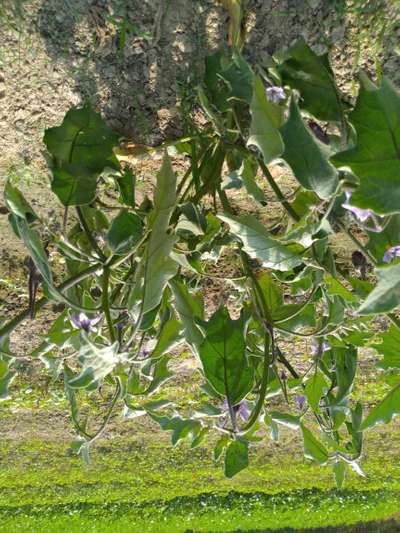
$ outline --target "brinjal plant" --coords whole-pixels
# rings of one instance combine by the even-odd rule
[[[92,443],[101,436],[114,413],[121,412],[128,417],[147,416],[171,433],[173,445],[186,438],[194,449],[210,438],[216,460],[223,456],[226,476],[232,477],[249,464],[249,448],[269,438],[278,439],[281,425],[303,435],[305,456],[322,465],[331,465],[339,488],[349,467],[362,475],[363,433],[377,424],[390,422],[400,411],[400,320],[396,311],[400,303],[400,95],[385,77],[378,86],[361,73],[356,101],[349,100],[339,91],[328,55],[318,55],[301,39],[264,66],[248,64],[237,45],[229,55],[220,50],[207,58],[204,77],[192,107],[184,115],[185,137],[169,140],[159,147],[164,153],[151,196],[138,199],[135,168],[120,161],[120,139],[90,105],[68,111],[61,125],[45,130],[44,141],[48,151],[51,188],[65,213],[56,230],[38,215],[10,179],[5,185],[4,196],[13,230],[27,248],[36,282],[40,279],[42,295],[31,307],[0,326],[0,399],[13,397],[11,385],[19,360],[9,347],[10,333],[30,316],[37,317],[50,301],[56,303],[60,313],[31,356],[56,379],[62,380],[76,434],[73,449],[87,460]],[[380,354],[378,366],[391,373],[392,390],[369,412],[351,396],[358,369],[358,352],[370,346]],[[175,378],[173,359],[189,351],[196,357],[201,373],[201,401],[184,406],[163,397],[163,386]],[[229,255],[237,274],[223,277],[231,291],[213,308],[204,304],[204,280],[214,280],[216,266]],[[86,395],[100,394],[107,411],[99,428],[93,430],[79,408]],[[343,265],[332,242],[341,236],[353,243],[352,264]],[[284,168],[294,187],[290,195],[284,192],[271,171],[272,163]],[[240,205],[249,198],[266,216],[274,208],[274,223],[265,222]],[[297,341],[307,353],[308,368],[300,367],[290,351]],[[63,272],[54,273],[53,258],[62,258]],[[175,171],[173,161],[181,159],[187,171]]]

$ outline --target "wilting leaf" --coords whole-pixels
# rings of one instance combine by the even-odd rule
[[[272,237],[263,225],[253,217],[249,215],[238,217],[231,215],[219,215],[219,218],[230,226],[231,232],[243,242],[243,249],[251,257],[261,260],[264,266],[284,271],[289,270],[302,263],[302,256],[301,258],[302,247],[296,244],[284,245]]]
[[[380,423],[389,423],[396,415],[400,414],[400,385],[397,386],[385,396],[385,397],[377,406],[372,409],[361,425],[361,431],[371,428]]]
[[[260,77],[256,76],[254,79],[254,89],[252,101],[250,108],[252,120],[251,119],[250,134],[247,144],[250,146],[256,146],[262,154],[265,163],[267,164],[282,154],[284,150],[284,145],[279,130],[283,122],[283,108],[267,99],[266,90]]]
[[[335,168],[329,163],[328,158],[330,154],[327,148],[323,143],[319,142],[307,127],[302,119],[294,97],[292,97],[290,105],[290,114],[287,121],[280,130],[284,142],[285,148],[282,157],[290,166],[296,179],[305,189],[313,191],[321,198],[325,199],[330,197],[336,190],[338,183],[338,174]]]
[[[112,251],[117,254],[123,254],[129,252],[138,243],[141,238],[143,233],[142,222],[139,216],[133,213],[131,213],[126,209],[122,209],[118,215],[113,219],[109,230],[107,234],[107,243]]]
[[[365,315],[384,313],[390,311],[397,307],[400,303],[400,264],[395,264],[382,268],[376,268],[376,274],[378,278],[378,284],[368,296],[364,302],[358,310],[358,314]]]
[[[244,469],[248,467],[249,462],[248,455],[248,443],[244,441],[240,440],[236,440],[231,442],[227,448],[225,456],[225,477],[231,478]]]
[[[349,167],[360,180],[360,184],[352,196],[351,204],[364,209],[371,209],[380,214],[387,214],[400,212],[400,184],[399,180],[400,166],[400,95],[387,79],[383,78],[381,86],[378,88],[364,76],[355,108],[349,117],[357,132],[357,145],[353,148],[335,155],[332,160],[337,167]]]
[[[304,453],[305,457],[309,459],[314,460],[321,464],[325,464],[329,458],[329,454],[327,450],[323,444],[319,442],[309,429],[302,424],[301,427],[303,435],[304,443]]]
[[[339,96],[336,87],[333,73],[329,63],[328,55],[317,56],[301,37],[285,53],[285,61],[280,65],[278,69],[284,84],[298,90],[301,96],[300,103],[300,107],[308,111],[318,119],[329,121],[341,121],[343,116],[343,111]]]
[[[208,322],[204,324],[205,338],[199,349],[199,353],[205,376],[216,392],[227,397],[231,405],[236,405],[249,393],[253,385],[253,368],[249,363],[246,356],[246,346],[244,334],[244,319],[232,320],[226,308],[220,307],[214,314]]]

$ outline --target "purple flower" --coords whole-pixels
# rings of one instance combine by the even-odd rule
[[[311,346],[311,353],[314,355],[321,353],[321,354],[329,350],[330,348],[329,344],[326,342],[325,341],[320,344],[318,342],[314,341],[312,341]]]
[[[285,92],[283,88],[278,86],[273,86],[266,89],[267,98],[270,102],[277,103],[278,103],[286,98],[286,96]]]
[[[397,257],[400,257],[400,245],[390,247],[384,254],[383,259],[384,262],[389,263],[394,259]]]
[[[250,415],[250,411],[245,401],[241,401],[240,403],[234,406],[233,405],[233,410],[235,414],[236,414],[245,422],[249,419]],[[222,406],[223,411],[228,411],[228,408],[229,409],[227,400],[225,400]]]
[[[302,410],[304,406],[306,401],[306,397],[303,395],[295,394],[295,401],[299,409]]]
[[[346,209],[352,213],[353,213],[358,220],[363,223],[370,219],[374,222],[374,228],[367,227],[370,231],[381,232],[383,228],[379,224],[376,216],[374,212],[370,209],[365,209],[359,208],[350,204],[352,193],[351,189],[345,189],[345,193],[346,199],[342,206],[345,210]]]
[[[80,315],[75,315],[71,316],[71,322],[77,327],[88,333],[92,332],[97,330],[93,327],[101,320],[101,315],[96,316],[91,318],[82,312],[78,314]]]

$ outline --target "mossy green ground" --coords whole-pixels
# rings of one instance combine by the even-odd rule
[[[251,467],[231,480],[223,478],[222,465],[211,460],[212,442],[192,451],[185,442],[173,448],[166,435],[145,419],[125,420],[117,416],[113,419],[110,430],[92,451],[90,465],[86,467],[70,448],[72,437],[63,401],[58,405],[45,402],[38,404],[35,391],[19,399],[16,406],[10,402],[3,403],[1,423],[5,431],[0,454],[0,531],[9,532],[44,531],[48,532],[113,531],[155,532],[159,533],[248,531],[284,528],[304,528],[348,525],[363,522],[386,520],[396,516],[400,508],[400,476],[399,451],[400,425],[395,423],[372,431],[367,436],[363,465],[367,478],[362,478],[349,471],[344,490],[336,491],[330,467],[318,467],[303,459],[300,436],[295,432],[283,431],[281,441],[276,444],[267,438],[263,446],[251,449]],[[379,531],[375,523],[370,531]]]

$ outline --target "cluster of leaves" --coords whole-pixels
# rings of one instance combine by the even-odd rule
[[[338,88],[327,55],[318,56],[301,39],[265,67],[252,68],[235,47],[230,57],[219,51],[206,59],[204,83],[199,87],[196,113],[203,112],[203,125],[186,115],[187,136],[166,143],[164,161],[157,175],[153,198],[137,199],[135,172],[119,163],[114,151],[120,140],[90,106],[68,111],[61,126],[48,129],[43,137],[51,158],[51,188],[65,208],[65,222],[72,208],[77,215],[57,233],[47,227],[10,180],[4,189],[13,231],[24,241],[32,260],[32,275],[42,279],[44,295],[30,310],[36,312],[52,299],[64,308],[34,353],[56,379],[62,376],[77,435],[73,448],[87,459],[90,445],[101,435],[117,406],[129,417],[148,415],[166,431],[171,431],[173,444],[188,438],[193,448],[217,433],[214,457],[225,456],[225,473],[230,478],[248,465],[248,449],[270,435],[277,440],[280,425],[302,433],[306,458],[332,466],[338,486],[342,485],[348,466],[361,474],[363,431],[400,413],[400,358],[397,351],[400,323],[393,311],[400,303],[400,180],[400,97],[386,78],[378,88],[363,75],[355,106],[345,101]],[[379,366],[390,370],[393,390],[365,417],[362,405],[350,398],[357,370],[357,351],[368,344],[384,356]],[[162,385],[175,376],[170,367],[178,346],[185,345],[197,357],[203,378],[201,403],[182,413],[162,395]],[[204,307],[200,281],[209,277],[209,262],[218,264],[224,249],[234,250],[240,275],[226,280],[236,304],[231,309],[223,304],[210,315]],[[269,228],[253,216],[240,214],[232,206],[232,189],[244,188],[246,195],[268,211],[269,204],[259,180],[261,174],[283,208],[280,222]],[[17,360],[9,347],[9,335],[29,314],[28,309],[0,328],[0,396],[7,399]],[[112,391],[103,424],[93,433],[78,407],[83,394],[97,394],[100,389]],[[360,273],[343,269],[330,245],[332,236],[341,231],[354,241],[353,261]],[[302,373],[285,349],[288,340],[309,339],[313,348],[308,369]],[[297,185],[290,199],[283,194],[267,166],[275,160],[285,164]],[[56,286],[48,253],[64,258],[66,280]],[[170,155],[187,161],[187,172],[178,178],[170,162]],[[380,313],[391,328],[375,334],[370,322]],[[285,409],[277,411],[271,404],[271,398],[281,395]],[[366,275],[370,264],[376,268],[377,283]],[[114,205],[105,204],[104,189],[113,200]]]

